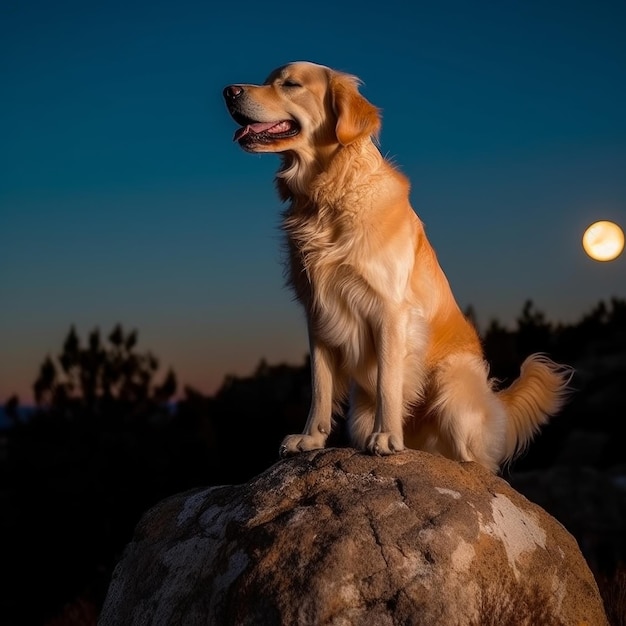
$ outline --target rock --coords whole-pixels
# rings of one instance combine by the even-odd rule
[[[619,481],[626,473],[615,467],[615,474],[592,467],[585,467],[582,463],[578,465],[572,464],[513,474],[511,484],[517,490],[564,524],[576,538],[588,564],[597,572],[610,572],[626,561],[626,491]]]
[[[112,578],[99,625],[292,625],[381,626],[560,625],[607,625],[597,585],[572,536],[552,517],[477,464],[455,462],[413,450],[380,459],[348,449],[326,449],[302,454],[280,462],[246,484],[203,489],[178,495],[159,504],[143,517]]]

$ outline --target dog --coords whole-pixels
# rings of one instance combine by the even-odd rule
[[[286,236],[286,277],[306,313],[310,347],[312,400],[303,434],[287,435],[279,449],[282,456],[324,447],[336,414],[348,400],[347,422],[351,445],[377,455],[390,455],[409,447],[437,453],[456,460],[477,462],[495,473],[526,447],[540,427],[559,411],[565,399],[571,371],[540,354],[531,355],[522,363],[520,377],[504,390],[495,390],[476,329],[461,312],[421,222],[409,203],[409,180],[381,155],[376,143],[381,124],[381,112],[360,93],[358,77],[310,62],[294,62],[273,70],[263,84],[231,84],[222,91],[230,114],[240,127],[233,138],[244,150],[254,153],[279,153],[282,163],[275,179],[279,195],[288,205],[281,225]]]

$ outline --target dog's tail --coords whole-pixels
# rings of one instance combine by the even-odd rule
[[[558,365],[542,354],[532,354],[522,364],[520,377],[507,388],[497,393],[504,406],[508,417],[504,457],[501,462],[508,463],[525,449],[539,429],[544,424],[561,409],[569,393],[569,383],[575,370],[567,366]]]

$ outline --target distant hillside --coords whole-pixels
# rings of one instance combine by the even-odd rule
[[[9,428],[14,424],[10,417],[6,413],[4,405],[0,405],[0,430],[5,430]],[[34,411],[34,407],[20,407],[18,408],[18,412],[21,420],[27,420],[31,416]]]
[[[7,428],[11,425],[11,423],[5,412],[4,407],[5,406],[0,406],[0,430],[3,430]]]

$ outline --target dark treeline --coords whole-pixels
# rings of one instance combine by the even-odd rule
[[[227,376],[218,392],[211,397],[185,386],[181,391],[174,371],[161,375],[157,357],[138,349],[137,334],[118,326],[106,337],[94,329],[84,344],[72,327],[58,356],[45,358],[34,383],[35,411],[25,420],[16,397],[4,406],[14,425],[0,434],[0,566],[3,585],[0,595],[0,624],[92,624],[102,602],[111,574],[142,513],[168,495],[201,486],[243,482],[276,462],[279,443],[285,434],[303,429],[310,397],[308,360],[300,365],[269,365],[263,359],[250,377]],[[523,357],[537,350],[576,368],[571,399],[564,412],[547,426],[525,455],[508,468],[504,478],[511,479],[556,467],[590,468],[618,479],[626,476],[626,455],[620,435],[626,412],[626,300],[602,301],[576,324],[554,325],[529,301],[524,306],[514,329],[506,329],[494,320],[482,335],[492,374],[504,385],[517,376]],[[611,557],[604,564],[610,569],[626,556],[623,536],[619,535]],[[589,529],[576,530],[561,520],[584,548]],[[340,418],[331,444],[345,444]]]

